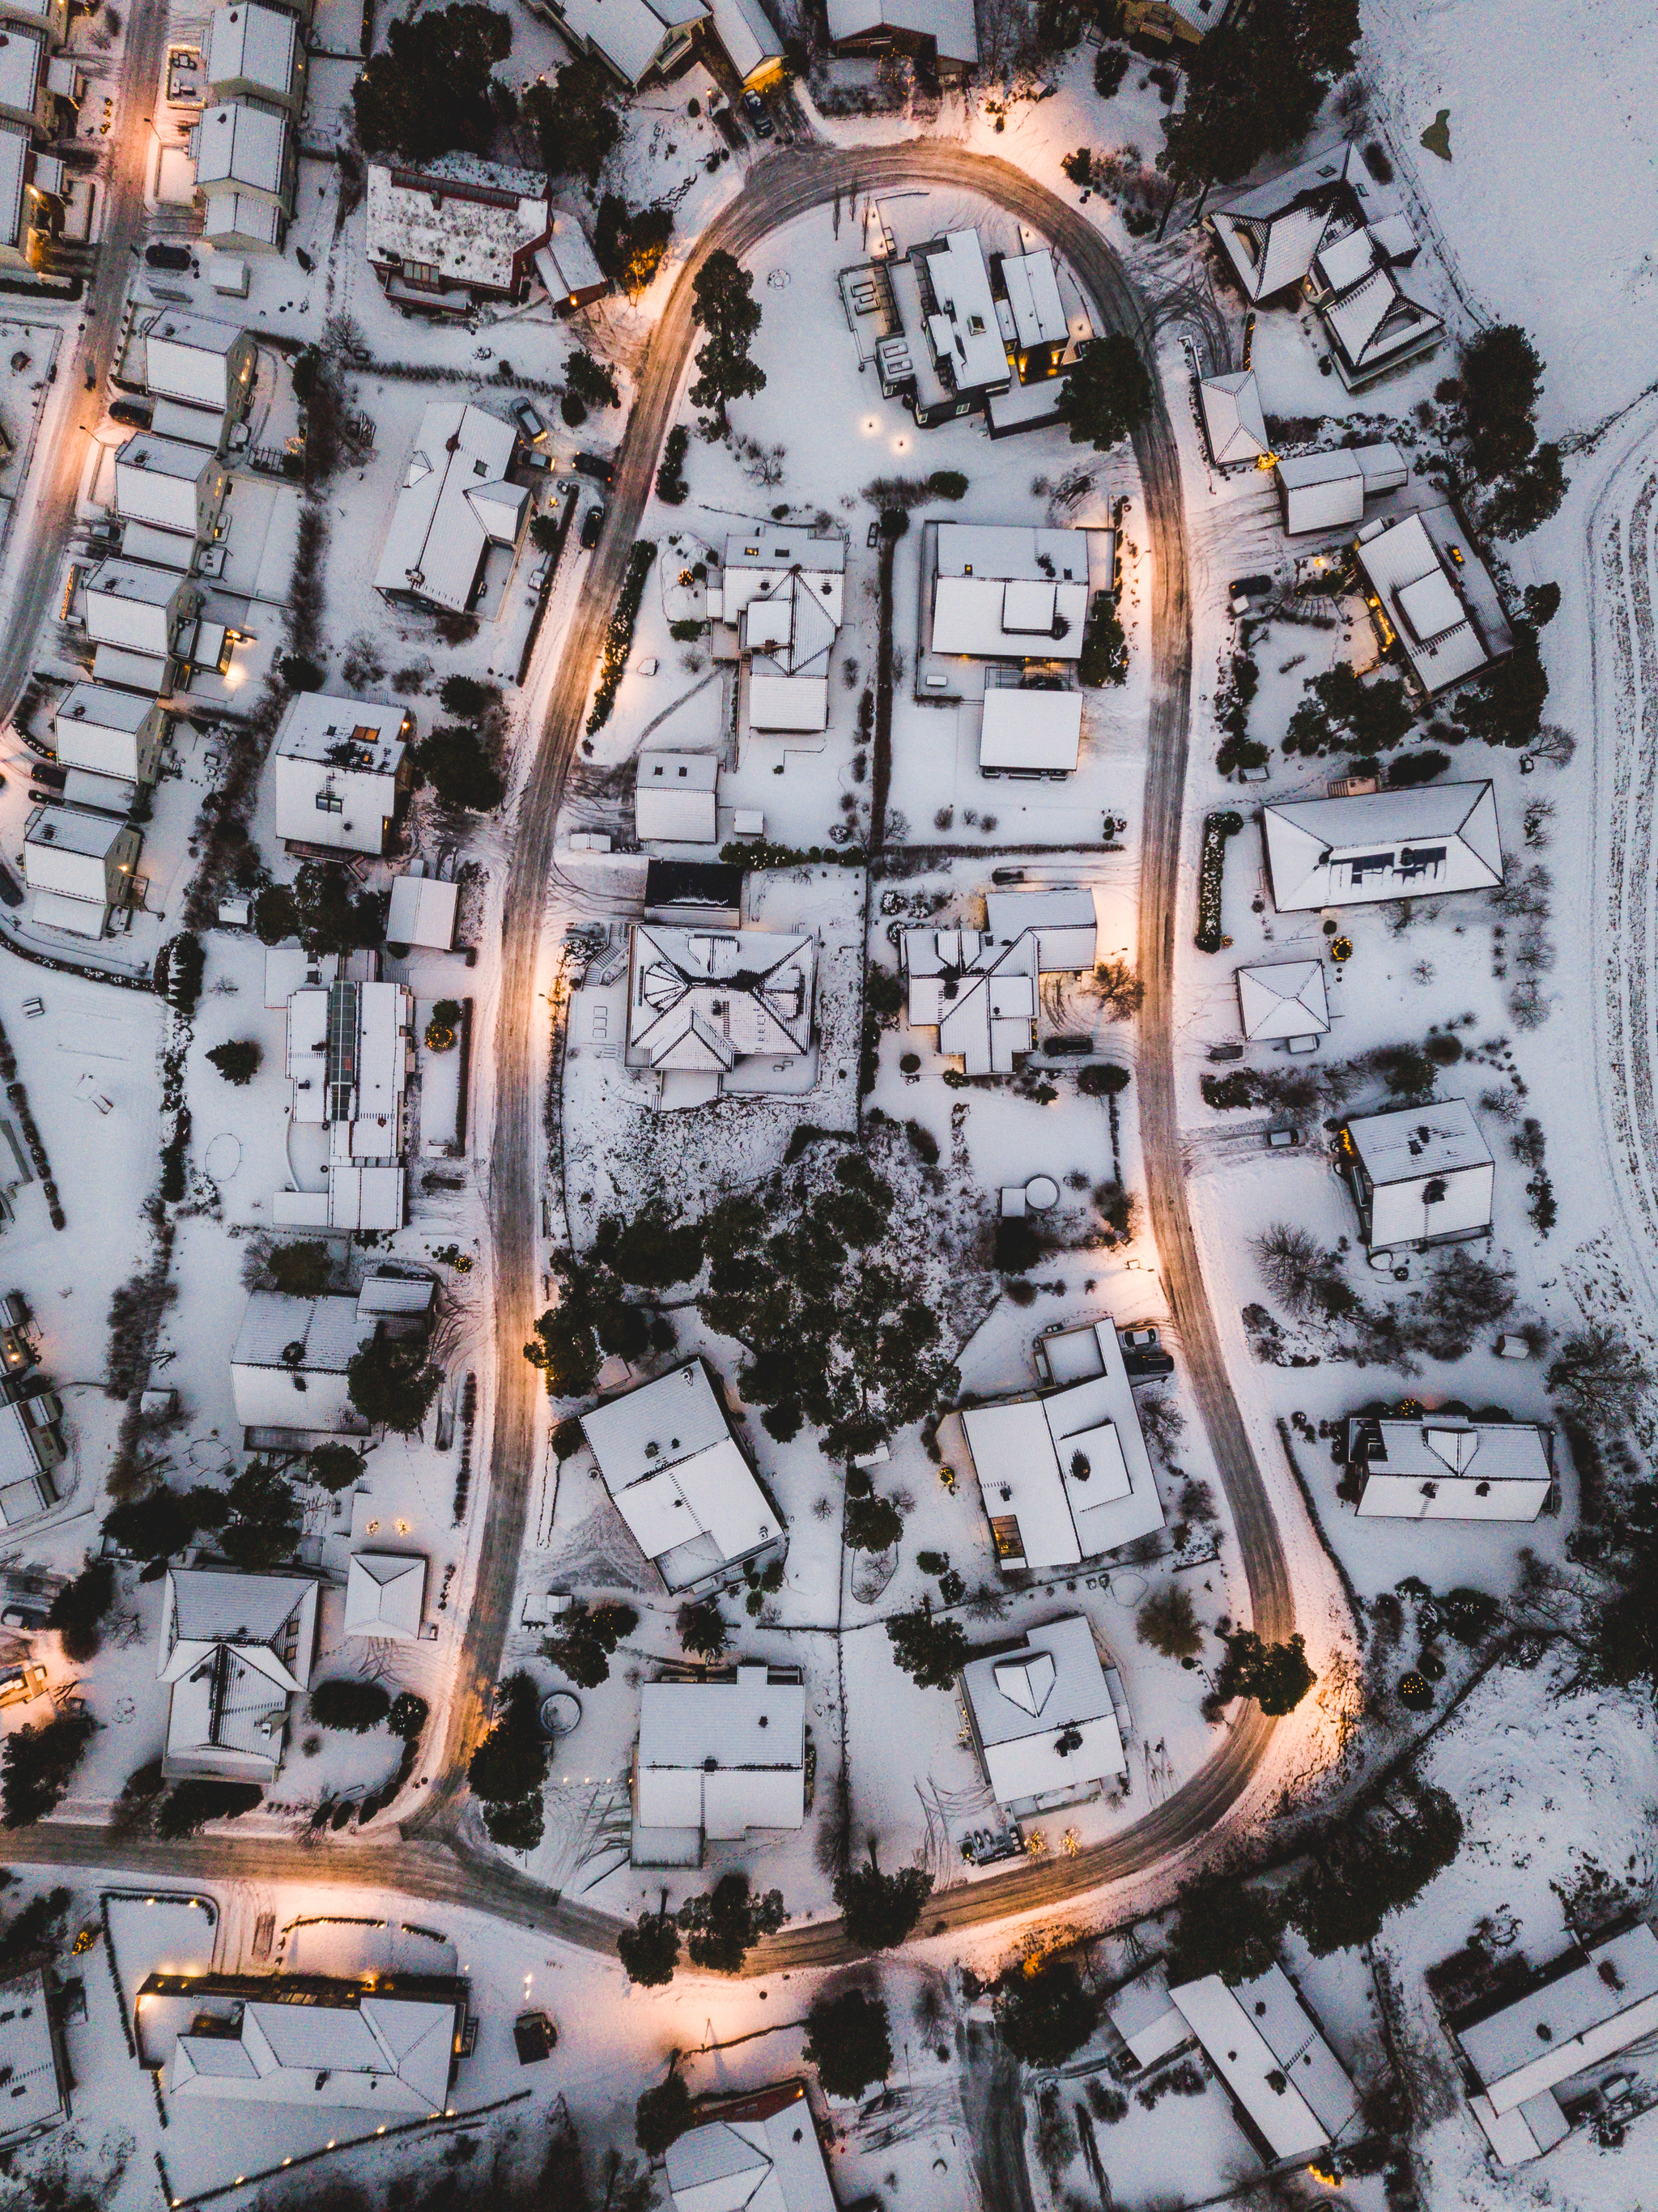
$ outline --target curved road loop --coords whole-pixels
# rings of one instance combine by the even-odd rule
[[[618,1922],[521,1875],[460,1829],[457,1803],[501,1664],[536,1465],[537,1375],[519,1355],[536,1313],[539,1084],[537,963],[553,874],[555,824],[606,626],[641,523],[696,332],[690,318],[692,278],[709,252],[749,252],[780,226],[834,199],[920,182],[975,193],[1029,224],[1065,254],[1110,327],[1128,331],[1149,351],[1152,318],[1112,250],[1082,216],[1008,163],[937,144],[877,149],[786,149],[754,167],[743,196],[711,225],[677,279],[649,349],[616,465],[609,515],[561,660],[519,806],[514,863],[506,902],[495,1053],[497,1111],[489,1175],[499,1352],[489,1486],[476,1585],[436,1783],[398,1841],[341,1850],[223,1838],[161,1846],[64,1826],[6,1838],[10,1856],[139,1869],[177,1879],[288,1879],[382,1888],[477,1909],[598,1951],[613,1951]],[[1201,1276],[1181,1181],[1172,1052],[1172,1000],[1193,653],[1183,514],[1175,440],[1159,392],[1152,420],[1134,440],[1152,548],[1153,693],[1148,735],[1139,962],[1146,990],[1138,1076],[1150,1211],[1171,1308],[1240,1540],[1255,1628],[1270,1639],[1293,1628],[1293,1601],[1277,1526],[1226,1375]],[[944,1932],[1060,1905],[1201,1844],[1242,1796],[1266,1754],[1274,1728],[1252,1705],[1199,1771],[1162,1805],[1117,1835],[1070,1858],[1027,1863],[932,1899],[925,1932]],[[790,1926],[751,1953],[746,1972],[833,1965],[852,1957],[835,1920]]]

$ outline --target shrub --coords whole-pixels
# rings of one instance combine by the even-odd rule
[[[1243,829],[1242,817],[1232,811],[1209,814],[1206,820],[1199,863],[1199,920],[1195,939],[1198,949],[1212,953],[1224,949],[1224,941],[1222,927],[1222,903],[1226,842]]]
[[[1101,591],[1093,596],[1083,648],[1078,665],[1078,682],[1090,688],[1125,684],[1128,671],[1127,645],[1114,591]]]
[[[1304,1655],[1304,1639],[1298,1632],[1285,1643],[1266,1644],[1254,1631],[1238,1630],[1226,1638],[1226,1656],[1214,1677],[1215,1687],[1205,1707],[1217,1709],[1239,1697],[1257,1698],[1262,1714],[1279,1717],[1293,1711],[1317,1680]]]
[[[7,1826],[16,1828],[32,1826],[53,1811],[65,1793],[90,1741],[95,1724],[89,1716],[66,1716],[19,1729],[7,1737],[0,1758],[0,1802]]]
[[[913,1865],[890,1875],[879,1869],[872,1840],[868,1864],[853,1867],[835,1879],[832,1892],[842,1915],[844,1938],[856,1949],[872,1952],[897,1948],[914,1929],[933,1887],[932,1875]]]
[[[940,1148],[936,1136],[914,1119],[906,1121],[903,1126],[907,1139],[916,1157],[926,1166],[936,1166],[940,1157]]]
[[[615,696],[632,648],[634,633],[647,576],[657,553],[654,543],[648,540],[638,540],[630,552],[627,573],[606,635],[599,681],[586,726],[590,737],[604,726],[613,710]]]
[[[636,1923],[623,1926],[617,1936],[617,1954],[631,1983],[642,1986],[662,1986],[671,1983],[678,1958],[680,1945],[678,1927],[673,1915],[665,1911],[642,1913]]]
[[[1139,1640],[1169,1659],[1194,1658],[1201,1648],[1201,1632],[1188,1591],[1176,1583],[1149,1596],[1141,1607],[1136,1620],[1136,1631]]]
[[[258,1784],[196,1778],[179,1782],[161,1802],[155,1815],[155,1833],[162,1840],[179,1840],[197,1833],[210,1820],[235,1819],[257,1808],[263,1801],[263,1793]]]
[[[327,1246],[320,1241],[309,1239],[273,1247],[265,1256],[264,1267],[276,1290],[292,1296],[313,1297],[325,1294],[331,1278],[332,1264]]]
[[[715,1600],[689,1601],[679,1607],[675,1626],[683,1646],[697,1656],[708,1661],[720,1657],[728,1647],[731,1632]]]
[[[1128,1069],[1113,1065],[1090,1065],[1082,1066],[1078,1074],[1078,1088],[1083,1096],[1111,1098],[1127,1088],[1130,1080]]]
[[[171,1007],[184,1020],[191,1018],[199,1002],[205,967],[205,952],[199,937],[186,931],[169,939],[157,964],[158,981]]]
[[[316,1683],[310,1693],[308,1708],[311,1717],[322,1728],[363,1735],[382,1725],[392,1710],[392,1697],[379,1682],[349,1678],[337,1678]]]
[[[658,2158],[693,2124],[694,2116],[689,2091],[673,2063],[665,2081],[644,2090],[635,2106],[635,2139],[640,2150],[651,2159]]]
[[[845,1538],[850,1547],[869,1553],[883,1553],[896,1545],[902,1536],[903,1522],[897,1507],[886,1498],[871,1496],[848,1498],[845,1518]]]
[[[926,490],[934,496],[952,501],[958,501],[964,497],[969,489],[969,479],[963,472],[953,470],[938,470],[932,472],[926,479]]]

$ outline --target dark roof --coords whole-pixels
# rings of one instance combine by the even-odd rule
[[[645,892],[646,908],[679,906],[726,909],[740,909],[744,871],[741,867],[714,863],[653,859],[647,864]]]

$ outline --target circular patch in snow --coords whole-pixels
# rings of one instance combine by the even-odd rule
[[[220,1473],[228,1472],[232,1463],[233,1455],[229,1448],[216,1437],[205,1437],[192,1440],[188,1449],[188,1459],[192,1466],[203,1472]]]
[[[791,273],[786,269],[780,267],[769,270],[767,279],[768,288],[780,290],[787,287],[792,282]]]
[[[222,1131],[215,1135],[206,1148],[203,1157],[203,1171],[216,1183],[222,1184],[233,1177],[240,1168],[242,1157],[241,1141],[233,1132]]]
[[[1146,1594],[1148,1584],[1144,1576],[1129,1571],[1114,1575],[1108,1584],[1110,1593],[1114,1601],[1126,1607],[1135,1607]]]
[[[580,1725],[582,1717],[582,1707],[580,1700],[572,1691],[561,1689],[551,1692],[541,1704],[539,1717],[542,1731],[550,1739],[556,1740],[571,1735]]]
[[[1023,1188],[1027,1211],[1042,1212],[1049,1210],[1058,1203],[1060,1194],[1058,1183],[1048,1176],[1040,1175],[1030,1179]]]

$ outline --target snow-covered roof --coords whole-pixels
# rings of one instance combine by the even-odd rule
[[[996,940],[1007,943],[1029,932],[1035,939],[1038,972],[1080,971],[1092,967],[1096,956],[1098,918],[1094,893],[1085,888],[1068,890],[991,891],[986,896],[987,932]]]
[[[714,33],[739,77],[745,82],[762,77],[781,63],[783,48],[781,38],[759,0],[710,0],[709,9]]]
[[[550,210],[549,241],[534,254],[535,267],[551,298],[574,301],[585,295],[608,289],[608,281],[600,267],[578,216],[556,207]]]
[[[828,0],[828,21],[831,43],[837,43],[884,28],[932,40],[938,58],[976,66],[979,54],[974,0]]]
[[[1096,1646],[1086,1619],[1071,1616],[1030,1630],[1017,1650],[986,1655],[963,1666],[961,1681],[990,1786],[1004,1808],[1081,1794],[1126,1774],[1127,1762],[1121,1730]]]
[[[452,947],[458,902],[458,884],[431,876],[410,873],[396,878],[392,883],[386,935],[388,945],[417,945],[446,951]]]
[[[25,190],[29,167],[31,140],[27,126],[0,119],[0,245],[15,248],[21,246],[24,226]]]
[[[986,690],[980,750],[981,769],[1012,769],[1070,773],[1075,770],[1079,757],[1083,702],[1079,693],[1004,686]]]
[[[982,244],[976,230],[968,228],[912,249],[911,260],[924,264],[935,306],[926,316],[926,336],[935,361],[948,361],[956,388],[966,393],[1009,381],[1010,371]]]
[[[170,1690],[164,1770],[171,1776],[208,1775],[266,1781],[280,1765],[288,1698],[307,1689],[315,1650],[318,1583],[307,1576],[244,1572],[228,1569],[169,1569],[164,1589],[156,1675]]]
[[[794,1059],[811,1050],[817,943],[811,936],[691,927],[651,922],[635,925],[632,930],[627,1048],[629,1063],[661,1070],[698,1070],[723,1074],[747,1058]]]
[[[795,2082],[755,2093],[724,2105],[720,2114],[678,2136],[665,2153],[666,2177],[673,2212],[836,2212],[836,2204],[803,2083]]]
[[[1199,391],[1212,457],[1218,466],[1255,460],[1268,451],[1267,430],[1254,371],[1234,372],[1201,381]]]
[[[935,653],[987,658],[1077,659],[1081,652],[1087,611],[1090,569],[1086,532],[945,524],[935,526],[931,649]]]
[[[479,407],[454,401],[433,401],[427,405],[374,581],[381,592],[411,592],[426,600],[463,612],[469,603],[489,543],[514,543],[529,495],[526,489],[505,482],[518,441],[514,427]]]
[[[1494,1170],[1491,1154],[1467,1101],[1454,1099],[1352,1118],[1343,1127],[1342,1153],[1358,1170],[1371,1217],[1368,1246],[1377,1249],[1462,1234],[1482,1234],[1491,1225]]]
[[[1322,304],[1320,311],[1349,375],[1370,380],[1391,362],[1425,349],[1443,328],[1442,318],[1403,291],[1387,268],[1376,268],[1339,296]]]
[[[373,162],[367,172],[366,250],[372,262],[417,264],[435,269],[440,278],[505,291],[513,285],[517,257],[532,251],[548,237],[552,216],[545,176],[451,155],[418,170]]]
[[[1097,1557],[1165,1525],[1116,1331],[1108,1320],[1067,1335],[1092,1337],[1098,1372],[1061,1390],[963,1410],[961,1419],[993,1531],[999,1562],[1008,1569],[1039,1573]]]
[[[1503,865],[1492,784],[1483,781],[1424,786],[1355,797],[1271,804],[1263,810],[1263,829],[1274,904],[1280,913],[1489,888],[1502,883]]]
[[[1491,656],[1471,612],[1452,564],[1443,557],[1426,515],[1419,511],[1395,521],[1382,521],[1360,532],[1355,544],[1356,559],[1372,597],[1372,606],[1384,617],[1388,642],[1396,636],[1418,679],[1430,694],[1479,671]],[[1451,511],[1442,507],[1433,513],[1442,520]],[[1482,565],[1479,574],[1488,583]]]
[[[370,1552],[354,1553],[349,1563],[343,1630],[345,1636],[403,1641],[418,1640],[422,1620],[428,1563],[423,1556]]]
[[[630,87],[636,87],[653,67],[676,29],[704,19],[709,12],[704,0],[554,0],[556,14],[580,42],[599,52]]]
[[[404,757],[413,714],[404,703],[363,702],[315,690],[296,694],[291,698],[278,729],[275,750],[277,757],[352,769],[355,773],[394,777]]]
[[[1000,264],[1002,280],[1013,324],[1016,344],[1023,351],[1042,344],[1065,344],[1070,335],[1066,312],[1060,297],[1053,252],[1045,247],[1026,254],[1004,256]]]
[[[1011,1073],[1016,1055],[1032,1050],[1037,1001],[1037,963],[1035,939],[1020,934],[1005,943],[991,933],[952,928],[926,927],[904,931],[900,945],[907,985],[907,1019],[912,1027],[938,1027],[939,1052],[961,1056],[969,1075]]]
[[[46,41],[42,33],[7,21],[0,25],[0,106],[16,111],[29,112],[35,110],[46,64]]]
[[[1548,1498],[1552,1480],[1546,1432],[1533,1423],[1479,1422],[1441,1413],[1412,1420],[1357,1417],[1347,1423],[1347,1459],[1364,1479],[1358,1510],[1361,1517],[1526,1521],[1534,1519]]]
[[[0,2079],[5,2084],[5,2103],[0,2113],[0,2135],[9,2141],[51,2124],[69,2112],[65,2087],[60,2070],[43,1972],[37,1967],[0,1982]]]
[[[44,847],[103,862],[125,832],[126,825],[99,813],[81,811],[68,806],[54,805],[37,807],[26,819],[25,849]]]
[[[172,2095],[374,2111],[424,2120],[444,2111],[458,2028],[455,2001],[369,1994],[342,1984],[336,1996],[307,1985],[303,2002],[228,1996],[217,2017],[210,1992],[197,1999],[192,2028],[179,2033],[164,2073],[164,2086]]]
[[[696,1358],[582,1415],[582,1428],[607,1489],[647,1557],[653,1560],[671,1589],[684,1587],[761,1548],[780,1534],[780,1523],[738,1446],[704,1363]]]
[[[798,1829],[805,1820],[805,1693],[798,1670],[780,1670],[761,1664],[742,1664],[721,1680],[647,1682],[641,1688],[635,1802],[634,1863],[651,1863],[649,1830],[695,1830],[704,1838],[739,1840],[751,1829]]]
[[[1558,2084],[1658,2032],[1658,1936],[1649,1923],[1640,1922],[1584,1948],[1574,1948],[1542,1971],[1534,1987],[1511,2002],[1449,2022],[1455,2042],[1483,2087],[1470,2106],[1504,2165],[1528,2158],[1567,2132],[1552,2091]]]
[[[293,94],[302,57],[299,21],[294,15],[258,3],[259,0],[236,0],[236,5],[219,7],[210,18],[204,58],[206,79],[211,92],[236,82],[286,101]]]
[[[1309,2157],[1341,2136],[1358,2116],[1358,2100],[1351,2082],[1282,1968],[1275,1965],[1259,1978],[1229,1986],[1216,1974],[1171,1988],[1170,1997],[1273,2160]]]
[[[1211,211],[1212,224],[1250,301],[1260,302],[1302,283],[1310,270],[1337,207],[1380,214],[1374,185],[1354,145],[1343,145],[1318,155],[1273,179],[1236,194]]]
[[[1312,960],[1239,968],[1236,977],[1242,1033],[1248,1042],[1264,1042],[1324,1034],[1330,1027],[1326,979],[1321,960]]]
[[[734,620],[749,595],[767,586],[762,581],[744,586],[731,571],[758,571],[774,580],[774,575],[798,568],[811,576],[844,576],[847,550],[845,538],[831,534],[819,535],[806,528],[762,521],[743,531],[728,533],[724,551],[725,586],[725,619]]]
[[[283,185],[290,127],[288,118],[280,110],[253,100],[226,101],[206,110],[196,129],[197,186],[231,185],[260,195],[279,195]]]
[[[147,389],[155,394],[223,412],[247,374],[246,364],[239,374],[233,356],[252,350],[240,328],[167,309],[154,315],[137,334],[142,343],[142,373]],[[128,349],[137,367],[136,349]]]
[[[282,224],[282,214],[276,202],[242,190],[216,190],[210,199],[203,221],[203,236],[216,244],[274,248],[279,244]]]
[[[693,755],[645,750],[638,757],[635,788],[635,829],[641,841],[712,844],[717,841],[717,791],[720,765],[715,755]]]
[[[1361,225],[1344,233],[1328,228],[1315,256],[1315,272],[1328,289],[1339,293],[1359,283],[1376,265],[1376,248],[1369,229]]]
[[[233,1393],[238,1418],[246,1427],[339,1433],[366,1427],[350,1403],[346,1378],[350,1360],[374,1333],[372,1319],[360,1318],[356,1299],[343,1295],[312,1299],[258,1291],[252,1295],[232,1354]]]

